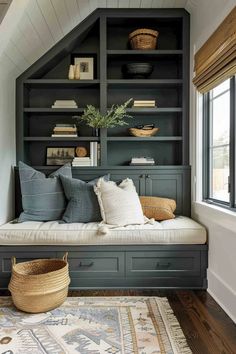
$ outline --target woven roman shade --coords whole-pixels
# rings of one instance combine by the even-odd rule
[[[216,30],[195,55],[195,68],[194,66],[195,76],[193,82],[197,89],[202,93],[207,92],[236,73],[236,6],[233,9]]]

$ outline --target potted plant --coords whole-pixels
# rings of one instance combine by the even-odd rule
[[[118,126],[128,125],[125,119],[133,117],[127,114],[126,110],[128,106],[133,99],[131,98],[123,104],[119,105],[114,105],[105,113],[107,114],[102,114],[99,110],[92,105],[87,105],[82,116],[77,118],[77,120],[83,122],[94,130],[94,135],[98,136],[99,128],[112,128]]]

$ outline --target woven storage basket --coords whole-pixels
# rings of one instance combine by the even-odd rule
[[[158,33],[159,32],[154,30],[148,29],[138,29],[129,34],[129,38],[130,44],[132,49],[140,49],[144,50],[149,49],[156,49]]]
[[[150,137],[155,135],[159,130],[159,128],[147,129],[141,129],[133,128],[129,128],[129,131],[130,135],[137,137]]]
[[[67,256],[67,252],[62,259],[40,259],[16,264],[16,258],[12,256],[12,276],[8,288],[11,293],[14,305],[20,310],[31,313],[45,312],[53,309],[61,305],[66,299],[68,292],[68,286],[70,282],[68,267]]]

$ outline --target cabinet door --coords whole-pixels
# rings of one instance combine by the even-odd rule
[[[145,174],[139,173],[141,174],[135,173],[131,173],[130,171],[126,172],[125,171],[120,172],[112,171],[111,176],[111,180],[116,182],[120,182],[124,179],[128,177],[127,176],[132,179],[136,188],[138,194],[141,195],[145,195]]]
[[[175,199],[177,204],[176,213],[177,214],[189,215],[190,211],[189,202],[190,192],[188,196],[184,196],[183,192],[187,190],[187,187],[183,188],[184,186],[184,182],[183,175],[178,173],[172,174],[157,174],[151,173],[146,175],[146,181],[145,185],[146,189],[146,196],[155,196],[173,199]]]

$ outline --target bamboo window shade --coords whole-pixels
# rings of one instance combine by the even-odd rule
[[[199,92],[203,93],[207,92],[225,80],[236,74],[236,6],[234,8],[200,49],[196,53],[194,58],[195,64],[194,71],[195,69],[195,75],[193,82]]]

